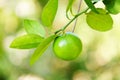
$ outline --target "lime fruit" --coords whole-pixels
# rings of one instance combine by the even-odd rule
[[[66,33],[57,37],[56,38],[54,41],[53,45],[53,49],[56,56],[62,59],[67,60],[72,60],[78,57],[80,53],[82,50],[82,43],[80,39],[73,33],[69,32]]]

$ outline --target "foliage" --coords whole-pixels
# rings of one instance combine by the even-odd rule
[[[38,22],[33,20],[29,20],[25,19],[24,21],[24,25],[25,29],[28,34],[35,34],[39,35],[43,37],[45,37],[45,31],[42,25]],[[38,26],[39,26],[39,27],[38,28]]]
[[[33,48],[37,47],[40,43],[41,42],[42,42],[44,38],[38,35],[34,34],[28,34],[26,35],[21,36],[17,38],[16,38],[10,46],[12,48],[25,49]]]
[[[31,59],[31,62],[29,63],[33,64],[39,57],[39,56],[43,55],[42,54],[47,48],[54,39],[55,39],[56,35],[53,35],[49,37],[43,40],[44,41],[40,44],[39,45],[35,51]]]
[[[42,22],[45,26],[49,26],[48,27],[52,25],[54,19],[57,11],[58,5],[58,0],[49,0],[49,1],[44,8],[42,12],[41,18]]]
[[[78,17],[83,14],[84,14],[88,15],[86,17],[87,24],[93,29],[97,31],[107,31],[112,29],[113,25],[113,21],[111,16],[109,15],[115,12],[111,12],[111,6],[112,8],[114,7],[115,11],[116,9],[118,14],[120,9],[120,8],[117,3],[120,3],[116,0],[114,0],[116,4],[114,6],[112,2],[112,0],[110,4],[107,0],[104,0],[102,1],[106,7],[106,9],[102,8],[98,8],[94,5],[97,3],[102,0],[84,0],[86,4],[89,7],[84,10],[80,12],[75,15],[74,14],[72,19],[70,19],[68,16],[68,11],[70,11],[72,15],[72,7],[74,2],[73,0],[69,0],[66,10],[66,17],[71,20],[64,26],[60,29],[56,31],[52,34],[49,35],[49,37],[45,37],[46,31],[44,27],[42,26],[45,26],[47,28],[52,27],[52,25],[54,21],[58,8],[58,0],[49,0],[45,6],[44,6],[41,17],[41,22],[43,23],[39,23],[38,21],[26,19],[24,21],[24,26],[27,33],[27,35],[20,37],[17,38],[12,42],[10,47],[15,48],[24,49],[28,48],[32,48],[37,47],[33,54],[33,55],[30,62],[32,64],[41,56],[48,47],[53,40],[60,35],[64,35],[66,28]],[[110,7],[107,6],[109,5]]]
[[[86,20],[89,26],[93,29],[100,31],[107,31],[111,29],[113,25],[113,21],[110,15],[106,13],[107,12],[103,9],[96,8],[98,9],[96,10],[100,13],[98,14],[92,11],[88,13],[87,14]]]

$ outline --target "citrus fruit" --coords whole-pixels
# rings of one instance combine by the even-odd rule
[[[66,33],[57,37],[56,38],[54,41],[53,45],[53,49],[56,56],[62,59],[67,60],[72,60],[78,57],[80,53],[82,50],[82,43],[80,39],[73,33],[69,32]]]

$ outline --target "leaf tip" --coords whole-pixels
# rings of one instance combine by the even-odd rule
[[[34,60],[32,55],[29,63],[31,67],[36,61],[35,58]]]
[[[9,48],[13,48],[12,43],[11,45],[10,43]]]
[[[15,48],[14,44],[13,43],[12,41],[9,46],[9,48]]]

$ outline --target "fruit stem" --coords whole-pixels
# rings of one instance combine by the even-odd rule
[[[61,30],[63,32],[75,19],[84,13],[86,13],[87,12],[89,8],[88,8],[83,11],[75,15],[73,19],[72,19],[62,28],[56,31],[55,34],[59,33]]]

